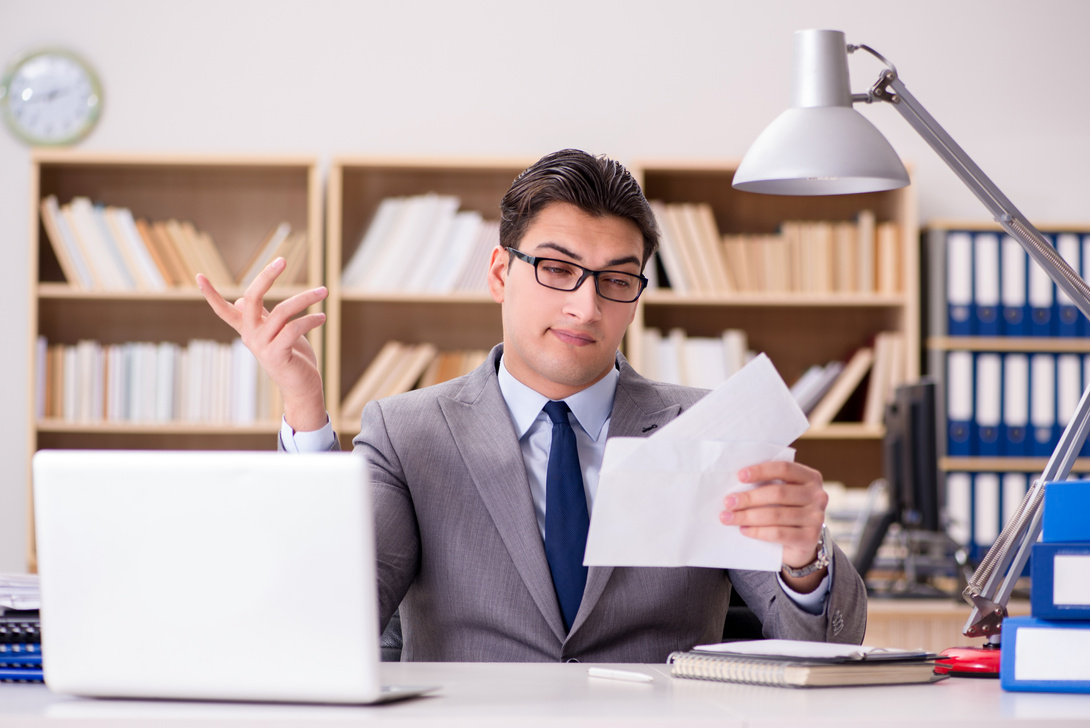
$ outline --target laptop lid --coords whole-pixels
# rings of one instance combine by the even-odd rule
[[[41,590],[45,682],[55,691],[88,696],[353,703],[387,699],[379,684],[379,629],[371,496],[364,458],[351,452],[295,455],[269,452],[59,451],[38,451],[33,460],[35,519]]]

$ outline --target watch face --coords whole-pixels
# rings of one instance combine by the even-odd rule
[[[5,73],[0,90],[0,111],[10,129],[23,140],[34,145],[59,145],[73,143],[87,134],[98,119],[102,101],[101,87],[94,73],[86,63],[69,52],[50,49],[31,53],[16,60]]]

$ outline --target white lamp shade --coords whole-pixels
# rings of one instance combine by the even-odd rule
[[[743,191],[785,195],[826,195],[884,191],[909,185],[908,174],[895,151],[878,130],[852,108],[847,61],[847,46],[842,31],[806,30],[795,33],[791,94],[792,108],[784,112],[767,127],[748,151],[734,177],[733,186]]]
[[[789,108],[773,121],[751,146],[733,178],[733,186],[739,190],[768,194],[791,195],[830,195],[882,191],[900,188],[909,185],[908,173],[891,145],[871,123],[851,108],[831,107]]]

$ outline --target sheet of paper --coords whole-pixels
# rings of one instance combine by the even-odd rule
[[[807,429],[807,420],[767,357],[760,354],[740,372],[649,438],[611,438],[607,443],[591,520],[584,563],[589,566],[688,566],[779,571],[782,561],[782,546],[744,537],[737,526],[724,526],[719,520],[723,498],[730,493],[755,487],[738,481],[735,474],[746,466],[770,460],[792,460],[795,452],[787,446]]]
[[[930,654],[923,650],[914,650],[858,645],[779,639],[741,641],[703,645],[692,648],[700,651],[757,656],[790,657],[807,659],[878,660],[894,660],[926,657]]]

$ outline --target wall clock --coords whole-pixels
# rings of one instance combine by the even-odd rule
[[[22,140],[32,145],[65,145],[74,143],[87,135],[97,122],[102,104],[102,89],[95,72],[84,60],[67,50],[49,48],[30,52],[15,59],[7,68],[0,83],[0,113],[9,129]]]

